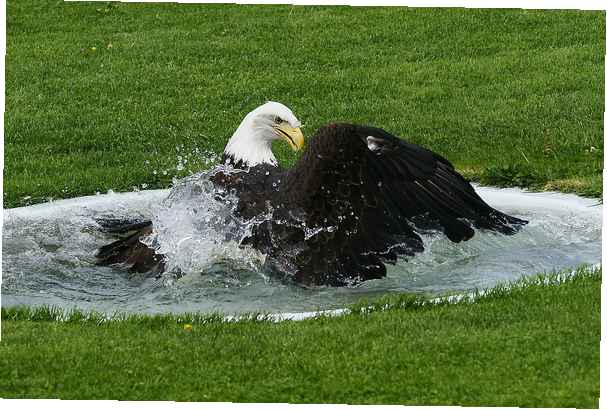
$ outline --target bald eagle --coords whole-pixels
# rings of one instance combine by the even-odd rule
[[[345,123],[332,123],[317,130],[294,167],[286,169],[280,167],[272,151],[272,141],[282,139],[295,150],[303,149],[304,140],[299,121],[288,107],[276,102],[267,102],[247,115],[228,142],[223,153],[222,162],[244,172],[219,172],[213,176],[213,183],[237,193],[238,204],[234,212],[240,217],[248,220],[272,209],[272,218],[256,224],[241,244],[253,247],[265,254],[271,266],[301,285],[320,285],[341,286],[386,277],[386,264],[395,264],[400,257],[411,257],[425,249],[419,231],[441,230],[452,242],[466,241],[474,235],[474,228],[512,235],[528,222],[503,213],[491,207],[478,196],[469,182],[460,175],[449,161],[434,152],[396,137],[379,128]],[[150,221],[105,221],[102,225],[107,232],[123,236],[99,250],[96,256],[98,265],[118,265],[133,272],[162,272],[165,268],[165,258],[141,241],[155,229]]]

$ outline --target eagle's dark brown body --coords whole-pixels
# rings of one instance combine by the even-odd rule
[[[242,218],[249,219],[272,210],[272,218],[254,226],[251,235],[242,242],[266,254],[271,264],[299,284],[339,286],[382,277],[386,274],[385,263],[395,263],[399,256],[411,256],[424,250],[422,240],[415,231],[417,226],[441,230],[455,243],[469,239],[474,235],[474,227],[509,234],[515,233],[526,221],[506,215],[490,207],[476,194],[473,188],[446,159],[419,146],[405,142],[380,129],[348,124],[332,124],[319,129],[294,168],[285,170],[268,164],[252,167],[246,172],[216,174],[213,178],[215,184],[237,191],[239,200],[236,212]],[[135,271],[163,271],[164,259],[139,241],[153,229],[149,224],[139,224],[125,237],[101,249],[98,255],[98,263],[105,265],[120,263]],[[122,225],[122,231],[128,231],[128,225]]]

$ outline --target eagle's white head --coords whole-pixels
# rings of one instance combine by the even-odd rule
[[[289,108],[280,103],[269,101],[247,114],[226,145],[223,156],[233,164],[241,162],[245,166],[253,166],[264,163],[277,165],[277,161],[271,149],[272,141],[282,139],[287,141],[294,151],[302,148],[304,144],[304,138],[300,128],[301,124]]]

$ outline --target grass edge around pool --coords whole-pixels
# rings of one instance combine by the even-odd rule
[[[434,308],[438,306],[477,303],[481,303],[486,300],[513,294],[531,286],[554,286],[588,277],[601,276],[602,270],[601,265],[581,265],[575,268],[554,272],[547,272],[523,277],[517,280],[498,283],[496,286],[459,293],[448,293],[436,296],[428,296],[423,294],[402,292],[387,294],[372,301],[364,298],[356,303],[345,305],[342,312],[338,309],[310,311],[316,315],[296,321],[316,320],[347,315],[366,315],[382,311],[403,309],[414,310]],[[239,322],[278,322],[292,319],[279,317],[281,312],[252,311],[236,315],[224,314],[220,312],[198,313],[165,313],[145,314],[121,312],[107,313],[77,309],[66,309],[50,305],[43,305],[32,307],[23,305],[7,307],[1,306],[1,320],[51,321],[99,325],[118,321],[139,324],[152,323],[197,324]],[[309,313],[307,312],[283,312],[287,313]]]

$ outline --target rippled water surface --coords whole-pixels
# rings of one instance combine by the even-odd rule
[[[217,311],[231,313],[258,311],[289,312],[336,308],[364,297],[371,298],[387,292],[422,292],[435,294],[489,287],[498,283],[545,271],[559,270],[585,263],[599,263],[601,254],[601,207],[596,201],[569,195],[550,193],[526,193],[517,189],[476,188],[480,195],[491,205],[507,213],[530,220],[529,224],[517,235],[508,237],[479,231],[472,240],[461,244],[451,243],[441,235],[424,236],[426,251],[421,255],[388,267],[388,278],[366,282],[353,288],[300,288],[267,274],[263,267],[264,256],[253,250],[239,247],[236,242],[248,228],[231,217],[232,204],[224,198],[222,203],[215,201],[205,178],[197,175],[176,185],[172,192],[161,190],[91,196],[8,210],[4,212],[2,306],[22,305],[53,305],[108,312],[202,312]],[[152,218],[159,229],[155,239],[173,265],[186,275],[178,278],[170,272],[158,278],[139,274],[133,275],[108,267],[94,266],[96,249],[110,240],[106,234],[100,232],[96,220],[100,217],[131,217]]]

